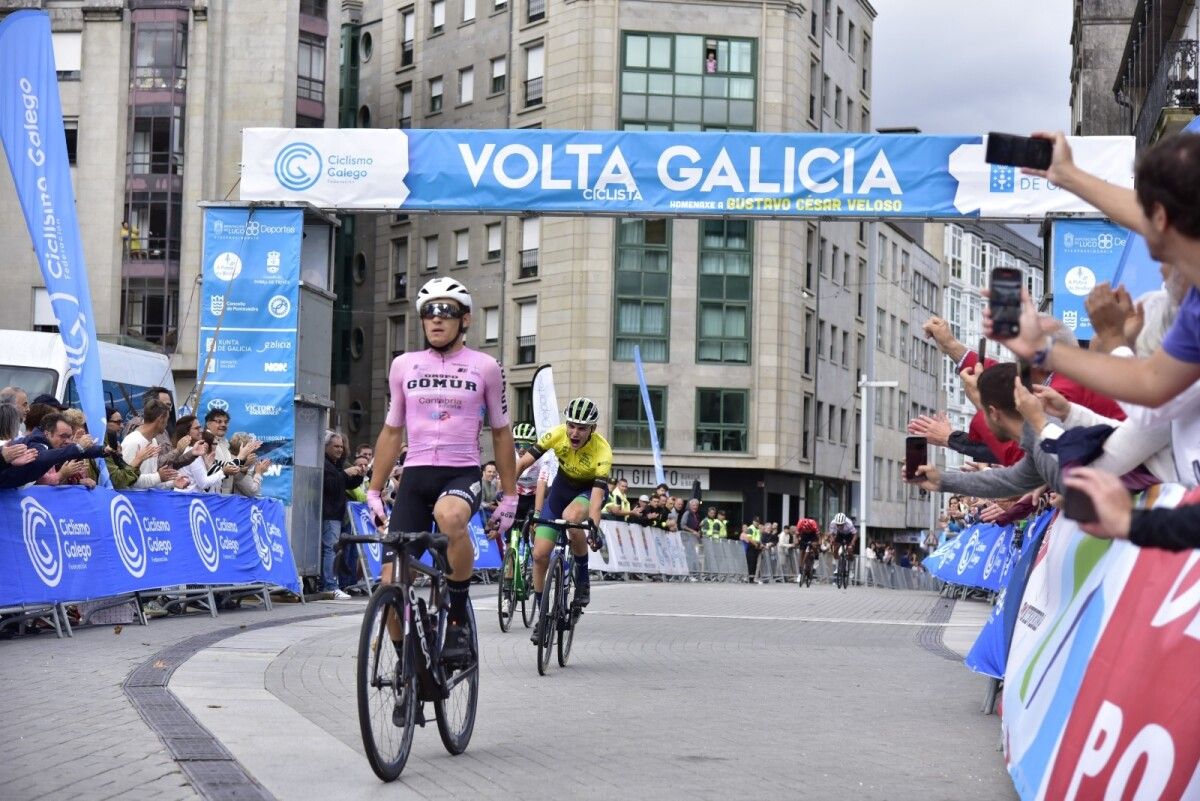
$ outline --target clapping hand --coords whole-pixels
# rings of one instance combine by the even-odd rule
[[[31,463],[37,458],[37,450],[26,445],[17,443],[19,444],[9,444],[0,448],[0,456],[7,465],[12,466],[19,466]]]

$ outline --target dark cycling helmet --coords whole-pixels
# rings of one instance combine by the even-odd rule
[[[519,443],[523,442],[530,443],[534,442],[537,438],[534,426],[528,423],[519,423],[513,426],[512,432],[514,440]]]
[[[598,420],[599,413],[597,405],[591,400],[585,397],[578,397],[569,402],[565,410],[566,422],[581,425],[594,425]]]

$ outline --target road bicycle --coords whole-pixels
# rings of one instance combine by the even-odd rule
[[[498,615],[501,632],[507,632],[511,626],[517,603],[520,604],[523,624],[527,628],[531,627],[536,611],[532,602],[533,592],[532,567],[531,530],[527,534],[526,527],[510,528],[510,542],[505,555],[499,582]]]
[[[599,548],[599,532],[591,520],[573,523],[561,519],[549,520],[531,516],[524,524],[531,537],[536,526],[544,526],[556,530],[558,534],[548,567],[537,621],[537,663],[539,675],[546,675],[557,639],[557,660],[560,667],[565,667],[570,656],[576,625],[584,609],[571,601],[575,556],[566,549],[569,542],[567,531],[576,529],[588,532],[589,543],[594,550]]]
[[[470,656],[453,662],[441,658],[450,609],[446,577],[450,571],[446,555],[447,537],[435,532],[402,533],[390,532],[377,537],[346,537],[340,543],[376,543],[393,547],[391,583],[380,583],[368,601],[360,633],[356,668],[358,717],[365,753],[375,774],[384,781],[393,781],[402,773],[410,753],[415,727],[426,725],[425,704],[432,701],[439,735],[449,754],[462,754],[471,739],[476,715],[479,677],[477,633],[473,611],[469,604]],[[432,553],[432,567],[418,561],[426,548]],[[428,579],[428,587],[418,588],[413,581],[422,576]]]
[[[814,577],[814,569],[816,557],[816,550],[815,545],[810,544],[804,548],[801,559],[801,565],[800,574],[797,579],[797,585],[802,584],[807,587],[810,586]]]
[[[849,576],[849,569],[850,545],[843,544],[838,547],[838,553],[834,578],[835,587],[848,588],[850,579]]]

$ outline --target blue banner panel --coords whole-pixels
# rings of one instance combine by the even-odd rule
[[[0,585],[0,606],[82,600],[184,584],[244,584],[264,582],[298,592],[299,583],[285,526],[284,507],[277,500],[151,490],[119,492],[103,488],[61,487],[34,487],[22,490],[0,491],[0,518],[14,524],[0,528],[0,570],[6,578]]]
[[[363,502],[349,502],[348,507],[348,512],[354,536],[373,537],[378,535],[368,505]],[[372,581],[378,581],[381,575],[382,561],[382,545],[375,543],[359,546],[365,558],[367,571]]]
[[[66,351],[69,368],[67,377],[77,376],[76,386],[91,432],[105,432],[105,412],[96,331],[70,173],[53,50],[49,16],[43,11],[14,11],[0,22],[0,139],[10,167],[18,200],[30,231],[45,285]],[[102,459],[98,464],[103,484],[108,484],[107,468]]]
[[[197,412],[201,418],[214,408],[230,413],[230,432],[247,431],[265,443],[258,453],[274,464],[263,477],[262,494],[290,503],[294,449],[294,408],[298,309],[303,215],[299,209],[241,209],[209,208],[204,210],[203,286],[197,368],[205,383]]]
[[[1056,220],[1052,228],[1051,265],[1055,316],[1080,339],[1089,340],[1093,337],[1093,330],[1084,305],[1085,299],[1094,286],[1103,282],[1112,283],[1130,236],[1129,231],[1106,220]],[[1157,279],[1151,289],[1162,283],[1155,268],[1152,276]]]
[[[483,512],[478,512],[469,520],[468,527],[474,553],[474,570],[497,569],[501,568],[501,559],[496,541],[488,539],[485,529],[485,518]],[[347,507],[355,536],[376,536],[377,532],[373,524],[367,504],[360,502],[350,502]],[[367,563],[372,579],[378,580],[381,569],[382,547],[372,543],[364,548]],[[432,564],[427,554],[421,559],[428,564]]]

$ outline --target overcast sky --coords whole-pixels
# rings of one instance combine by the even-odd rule
[[[873,49],[872,126],[877,127],[917,126],[925,133],[968,134],[994,131],[1024,133],[1040,129],[1066,129],[1069,125],[1070,32],[1072,19],[1071,0],[870,0],[878,13],[874,26]]]

